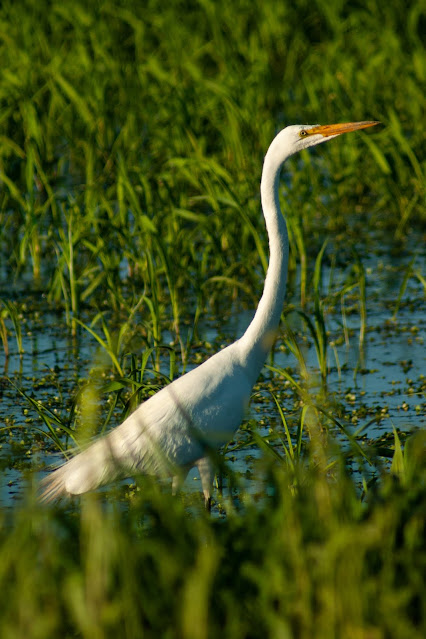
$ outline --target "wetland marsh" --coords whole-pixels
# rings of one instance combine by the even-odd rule
[[[230,637],[420,639],[425,635],[426,369],[424,151],[425,17],[421,2],[368,3],[310,2],[171,2],[165,7],[156,2],[26,2],[2,2],[0,24],[3,69],[0,81],[0,586],[7,595],[0,606],[0,635],[7,637],[216,637],[220,631]],[[280,185],[281,206],[287,220],[291,247],[288,291],[277,341],[252,395],[249,411],[235,438],[221,453],[211,518],[203,512],[198,474],[191,473],[180,496],[172,499],[169,486],[148,478],[132,478],[93,495],[46,508],[36,501],[37,482],[69,449],[116,424],[143,399],[241,335],[250,321],[262,291],[269,250],[258,195],[263,156],[276,131],[290,123],[381,120],[382,125],[371,133],[350,134],[286,163]]]

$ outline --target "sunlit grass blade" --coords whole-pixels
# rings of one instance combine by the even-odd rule
[[[281,367],[265,364],[265,368],[285,378],[291,385],[291,386],[295,388],[300,395],[302,395],[304,391],[303,387],[295,380],[294,376],[290,374],[287,370]]]
[[[391,473],[395,474],[403,482],[405,478],[405,469],[404,458],[401,443],[397,431],[394,426],[393,430],[394,436],[394,444],[395,448],[392,460],[391,469]]]
[[[416,253],[410,261],[406,267],[404,277],[401,283],[397,299],[395,303],[394,311],[392,317],[393,321],[395,321],[401,304],[402,298],[404,297],[407,287],[409,281],[412,277],[416,277],[423,286],[426,292],[426,280],[423,276],[418,270],[413,267],[418,257]]]
[[[77,318],[75,318],[75,321],[91,334],[107,354],[110,358],[116,370],[120,376],[124,376],[123,370],[119,362],[117,348],[117,343],[115,343],[113,337],[109,331],[104,321],[101,322],[105,337],[104,339],[95,331],[93,327],[100,318],[102,320],[102,314],[99,314],[92,323],[92,327],[86,324]]]
[[[328,410],[318,404],[316,407],[319,412],[323,413],[326,418],[335,425],[337,426],[340,431],[344,434],[348,441],[351,445],[352,449],[362,457],[370,466],[374,465],[371,459],[364,448],[360,445],[356,439],[342,423],[342,422],[333,416]]]
[[[295,460],[295,452],[288,424],[281,405],[277,398],[275,394],[271,392],[271,395],[275,403],[277,409],[279,413],[280,419],[283,427],[287,442],[287,446],[283,445],[286,455],[289,461],[293,464]]]

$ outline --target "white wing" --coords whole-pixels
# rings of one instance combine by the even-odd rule
[[[79,494],[91,490],[118,477],[142,473],[161,475],[175,475],[178,467],[188,467],[204,457],[210,448],[217,448],[228,441],[240,424],[249,400],[252,384],[240,362],[238,346],[236,342],[161,390],[142,404],[119,426],[45,478],[43,498],[49,500],[64,493]]]

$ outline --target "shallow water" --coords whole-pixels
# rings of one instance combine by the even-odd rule
[[[409,255],[397,259],[389,257],[390,252],[383,251],[384,255],[363,258],[367,281],[367,329],[363,349],[359,344],[360,315],[355,311],[345,317],[348,340],[342,340],[342,317],[339,311],[329,315],[327,321],[330,337],[337,345],[329,351],[328,390],[346,404],[346,411],[355,431],[374,416],[378,417],[366,430],[367,438],[374,439],[391,432],[393,426],[404,433],[426,426],[425,388],[426,354],[426,319],[424,311],[424,289],[418,278],[410,278],[395,319],[393,315]],[[74,339],[66,326],[64,313],[53,313],[42,297],[31,293],[25,280],[12,288],[2,279],[0,298],[15,300],[21,304],[24,298],[30,310],[22,316],[24,353],[21,358],[15,348],[12,324],[8,324],[10,335],[10,356],[7,361],[0,354],[0,366],[4,373],[0,387],[2,411],[0,438],[0,505],[9,505],[22,494],[23,487],[31,478],[31,469],[59,461],[62,457],[51,449],[46,453],[34,440],[34,428],[45,428],[35,412],[8,381],[8,377],[28,394],[44,402],[48,399],[61,410],[62,401],[74,395],[80,379],[86,379],[97,356],[98,348],[92,336],[81,330]],[[241,311],[231,316],[224,329],[207,320],[199,324],[200,339],[212,343],[215,349],[241,335],[251,319],[253,312]],[[248,416],[262,421],[261,432],[267,433],[270,423],[277,423],[277,411],[269,393],[260,387],[252,404]],[[255,449],[244,449],[233,454],[232,470],[242,476],[258,453]],[[294,357],[283,350],[278,339],[274,365],[289,367],[297,373],[297,363]],[[307,346],[303,354],[314,375],[317,364],[314,348]],[[201,489],[197,472],[192,470],[185,485],[188,491]],[[284,388],[284,381],[275,375],[274,389]],[[334,282],[344,281],[344,272],[333,272]],[[273,376],[264,368],[262,380],[267,383]],[[424,253],[418,256],[417,265],[424,262]],[[325,269],[323,281],[328,281],[329,274]],[[168,372],[168,362],[164,361],[164,373]]]

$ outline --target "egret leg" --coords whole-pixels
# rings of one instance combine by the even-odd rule
[[[179,474],[174,475],[172,479],[172,495],[176,495],[180,489],[184,482],[186,478],[189,471],[189,468],[185,467],[181,469],[180,470]]]
[[[200,476],[201,480],[205,503],[206,508],[210,513],[211,507],[211,489],[213,481],[214,474],[211,462],[209,458],[205,457],[197,461],[196,465],[199,471]]]
[[[172,479],[172,495],[175,496],[179,490],[181,485],[182,485],[182,480],[181,476],[177,475],[174,475]]]

